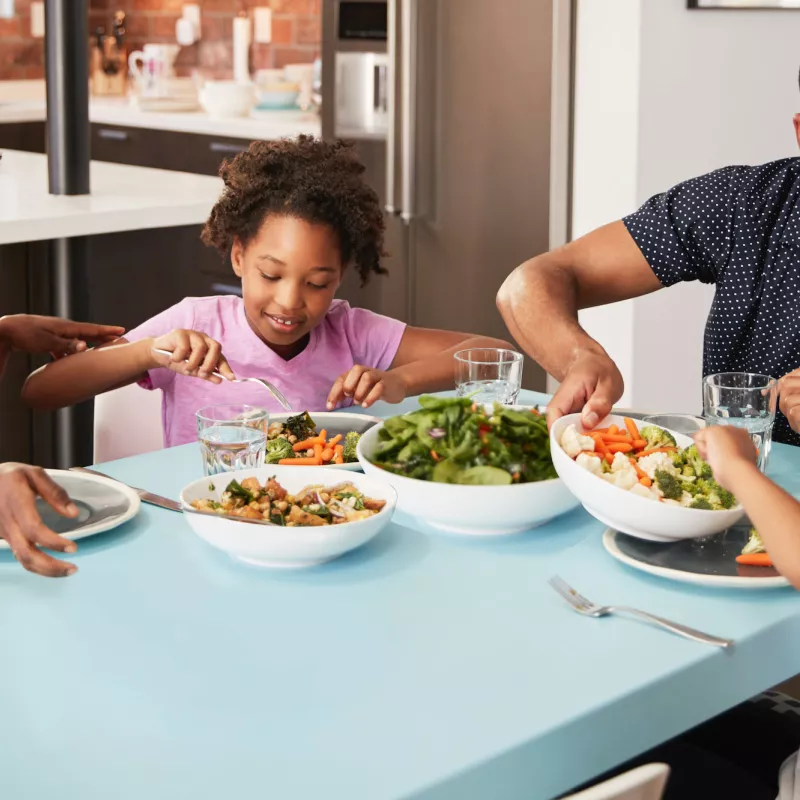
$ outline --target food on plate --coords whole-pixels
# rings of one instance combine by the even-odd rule
[[[328,438],[326,430],[317,431],[317,426],[306,410],[301,414],[290,417],[284,422],[274,422],[269,425],[265,460],[267,464],[303,466],[314,466],[350,463],[357,461],[356,446],[361,435],[356,432],[348,432],[343,438],[341,434]]]
[[[373,461],[375,465],[395,474],[417,479],[444,483],[474,485],[506,485],[542,481],[557,477],[551,458],[546,420],[535,410],[512,410],[496,404],[491,412],[474,404],[470,398],[446,398],[424,396],[419,399],[420,408],[412,412],[387,419],[379,432],[379,443]]]
[[[327,488],[320,485],[309,485],[294,495],[290,494],[272,477],[262,486],[257,478],[247,478],[240,483],[235,480],[230,481],[220,500],[207,499],[192,501],[192,506],[197,510],[209,513],[267,521],[280,526],[293,527],[333,525],[356,521],[370,517],[381,511],[386,501],[367,498],[349,481]]]
[[[560,443],[563,449],[578,465],[613,485],[647,499],[699,510],[728,510],[736,505],[735,497],[716,483],[710,467],[700,456],[695,445],[685,448],[680,448],[671,432],[652,425],[638,429],[634,420],[625,418],[625,428],[621,430],[615,424],[608,428],[583,431],[571,424],[563,431]]]
[[[742,550],[740,555],[736,558],[737,563],[742,565],[772,567],[773,563],[766,549],[760,536],[755,528],[751,528],[750,533],[750,538]]]

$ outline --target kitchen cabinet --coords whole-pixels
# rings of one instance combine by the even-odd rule
[[[9,149],[31,152],[45,153],[45,127],[44,122],[36,121],[29,122],[6,123],[0,124],[0,150]]]

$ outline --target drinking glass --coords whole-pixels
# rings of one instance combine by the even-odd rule
[[[704,417],[708,425],[730,425],[748,430],[758,453],[758,466],[762,473],[766,471],[772,440],[772,432],[777,408],[777,381],[768,375],[747,373],[721,373],[706,377],[703,384],[704,398]]]
[[[206,476],[242,469],[258,468],[264,464],[269,416],[267,410],[247,405],[234,405],[229,404],[203,407],[196,414],[199,443]]]
[[[693,415],[685,414],[668,414],[663,414],[649,415],[642,418],[643,425],[652,425],[689,436],[706,427],[706,422],[702,419]]]
[[[454,355],[456,392],[459,397],[472,395],[475,403],[481,405],[497,403],[512,406],[517,400],[521,387],[523,356],[519,353],[508,349],[486,348],[476,348],[459,351]]]

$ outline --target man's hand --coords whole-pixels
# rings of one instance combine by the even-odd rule
[[[327,407],[333,409],[346,398],[352,398],[355,404],[360,405],[365,408],[369,407],[380,399],[390,403],[399,403],[406,398],[406,387],[404,381],[392,371],[383,371],[355,364],[349,371],[341,375],[335,382],[328,396]]]
[[[622,376],[615,364],[605,353],[585,351],[573,362],[551,401],[549,402],[547,415],[548,425],[552,425],[559,418],[571,413],[582,412],[582,424],[588,430],[594,429],[608,413],[624,392],[624,384]]]
[[[787,419],[792,429],[796,432],[800,433],[800,369],[787,375],[779,381],[780,405],[780,409]]]
[[[734,486],[736,474],[742,466],[756,466],[757,452],[749,432],[745,429],[728,426],[711,425],[693,435],[700,456],[710,465],[715,479],[723,488],[736,494]]]
[[[50,353],[56,358],[86,350],[89,344],[104,344],[119,338],[124,332],[124,328],[119,327],[77,322],[53,317],[20,314],[0,318],[0,340],[15,350],[35,354]]]
[[[39,546],[65,553],[74,553],[77,549],[75,543],[55,533],[45,526],[38,513],[35,502],[38,495],[42,498],[56,511],[66,517],[75,517],[79,513],[64,489],[55,483],[41,468],[15,463],[0,464],[0,538],[6,540],[15,556],[25,569],[49,577],[65,577],[74,573],[78,569],[72,564],[58,560],[42,552]]]

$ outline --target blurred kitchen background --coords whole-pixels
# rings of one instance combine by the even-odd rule
[[[220,162],[256,141],[305,133],[356,140],[372,183],[386,205],[390,275],[363,289],[348,279],[342,294],[352,302],[419,324],[508,336],[493,303],[504,277],[522,261],[632,211],[651,195],[694,175],[731,163],[756,163],[795,154],[791,117],[800,107],[797,82],[800,11],[691,10],[686,0],[210,0],[74,0],[0,0],[0,152],[9,151],[0,162],[0,313],[66,310],[130,327],[186,296],[240,291],[230,267],[199,243],[200,226],[219,188],[215,178]],[[583,322],[619,362],[626,379],[625,404],[644,409],[697,411],[703,329],[711,295],[708,287],[684,286],[651,297],[583,313]],[[13,175],[12,151],[46,151],[45,20],[57,8],[84,8],[83,28],[71,39],[85,42],[93,200],[70,210],[87,216],[81,227],[60,218],[23,229],[23,200],[13,200],[12,180],[48,195],[46,164],[33,176]],[[17,380],[33,365],[21,359],[0,390],[4,427],[0,434],[0,458],[53,463],[87,459],[86,430],[71,443],[59,440],[53,415],[32,415],[18,405]],[[148,214],[142,188],[160,181],[150,168],[196,176],[168,211]],[[660,352],[657,320],[679,309],[686,328],[670,354]],[[524,386],[541,390],[553,383],[528,360]],[[67,261],[54,242],[85,242]],[[97,210],[106,199],[116,209],[113,224]],[[124,198],[101,195],[99,186],[113,186]],[[62,120],[67,129],[81,124],[80,115]]]

